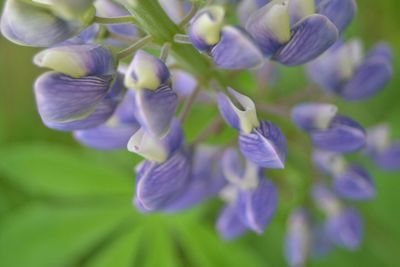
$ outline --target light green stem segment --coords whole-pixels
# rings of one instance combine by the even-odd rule
[[[183,44],[174,43],[174,36],[177,34],[184,34],[183,30],[171,20],[162,8],[157,0],[124,0],[123,3],[133,16],[142,29],[153,37],[153,41],[161,46],[166,43],[171,43],[171,53],[177,61],[180,66],[197,77],[201,81],[205,82],[215,78],[221,85],[227,86],[226,80],[221,73],[215,70],[212,63],[204,56],[200,54],[191,46]]]

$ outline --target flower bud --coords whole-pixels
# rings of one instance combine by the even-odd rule
[[[132,89],[141,90],[139,89],[155,90],[168,81],[170,74],[168,69],[164,62],[154,56],[147,53],[142,50],[136,51],[136,53],[127,71],[125,78],[125,86]]]
[[[316,130],[309,132],[314,146],[322,150],[341,153],[348,153],[356,151],[360,149],[365,145],[366,135],[365,130],[356,122],[350,118],[339,115],[337,115],[332,121],[328,129],[324,130]]]
[[[208,6],[197,13],[195,17],[191,20],[190,24],[189,35],[191,39],[192,43],[194,47],[201,51],[207,51],[213,46],[217,44],[220,40],[221,30],[223,26],[225,12],[223,6]]]
[[[338,108],[334,105],[329,104],[311,103],[303,103],[298,105],[293,108],[291,113],[292,115],[292,119],[301,130],[310,131],[315,129],[326,130],[330,125],[337,113]]]
[[[287,156],[287,144],[286,139],[279,127],[268,121],[262,121],[259,127],[254,129],[250,134],[241,133],[239,139],[239,146],[241,151],[246,158],[248,160],[264,168],[279,169],[283,169]]]
[[[363,167],[356,165],[349,165],[343,173],[334,176],[334,187],[336,192],[342,197],[353,200],[367,200],[373,198],[375,195],[375,186],[371,177],[367,171]]]
[[[144,157],[148,160],[153,161],[158,163],[162,163],[166,161],[175,151],[181,147],[184,141],[183,133],[179,122],[176,118],[172,124],[170,130],[165,137],[159,138],[153,136],[149,134],[142,128],[139,130],[131,137],[127,146],[129,151],[140,155]]]
[[[51,69],[76,78],[87,76],[114,75],[115,69],[115,60],[111,50],[103,46],[95,44],[85,44],[83,45],[76,45],[60,46],[47,49],[37,54],[34,59],[34,63],[39,66]]]
[[[232,127],[236,129],[245,133],[250,133],[254,128],[259,126],[259,122],[257,118],[256,108],[254,103],[249,97],[245,96],[230,88],[228,88],[228,91],[242,107],[237,107],[231,100],[228,96],[221,92],[217,94],[218,100],[218,104],[220,112],[228,124]]]
[[[278,199],[278,194],[276,188],[272,182],[263,178],[260,178],[258,186],[254,189],[248,190],[240,190],[239,193],[237,203],[237,214],[241,220],[243,224],[252,230],[258,233],[258,234],[262,234],[267,226],[270,222],[274,214],[277,207]]]
[[[51,6],[47,7],[46,4],[42,7],[20,0],[8,0],[5,5],[1,19],[0,25],[2,34],[8,39],[18,44],[27,46],[42,47],[48,47],[62,42],[76,35],[89,25],[95,14],[95,10],[91,8],[77,19],[69,19],[60,17],[51,12]]]
[[[187,152],[183,150],[179,150],[164,163],[159,164],[146,161],[138,168],[137,177],[136,196],[137,200],[144,209],[149,211],[162,210],[167,207],[183,194],[187,188],[190,181],[191,160]]]
[[[313,152],[313,160],[316,167],[322,172],[327,175],[340,175],[344,173],[346,171],[347,167],[347,163],[344,158],[344,157],[339,154],[334,153],[326,151],[318,150],[317,150]]]

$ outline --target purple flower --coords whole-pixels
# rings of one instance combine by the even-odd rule
[[[142,162],[137,169],[136,188],[136,203],[141,210],[152,211],[162,210],[172,204],[183,195],[190,182],[190,178],[191,162],[190,153],[183,149],[179,150],[166,161],[160,164],[147,161]]]
[[[324,89],[330,92],[337,94],[350,101],[364,100],[375,95],[386,86],[392,77],[393,71],[392,55],[391,50],[388,45],[382,43],[377,45],[365,56],[363,56],[361,44],[358,40],[354,40],[344,44],[340,41],[320,57],[308,65],[308,71],[310,78]]]
[[[224,69],[244,69],[253,68],[261,66],[264,60],[261,52],[256,44],[250,35],[242,29],[238,27],[228,26],[223,26],[224,11],[222,7],[218,6],[211,6],[199,11],[197,15],[192,19],[189,31],[189,35],[194,47],[203,52],[207,52],[213,59],[216,65]]]
[[[344,116],[338,115],[333,118],[330,124],[328,129],[322,130],[314,130],[309,133],[314,146],[319,149],[324,150],[341,153],[348,153],[356,151],[364,147],[365,143],[365,130],[358,123],[351,119]]]
[[[296,209],[291,213],[288,224],[288,230],[287,230],[285,246],[286,259],[289,264],[289,266],[298,267],[304,266],[308,257],[310,253],[312,239],[310,226],[309,215],[305,209]]]
[[[332,119],[336,116],[338,108],[335,106],[330,104],[314,103],[303,103],[298,105],[293,108],[291,113],[292,115],[292,119],[301,130],[310,131],[320,129],[327,129],[331,123]]]
[[[95,14],[95,10],[92,6],[93,0],[74,2],[65,1],[55,3],[48,1],[41,7],[34,3],[29,3],[29,1],[13,0],[7,0],[2,15],[0,24],[2,34],[8,39],[18,44],[27,46],[42,47],[48,47],[62,42],[78,34],[88,26],[92,20]],[[38,0],[35,2],[41,2]]]
[[[390,137],[390,132],[389,128],[386,124],[382,124],[368,130],[367,135],[367,143],[366,152],[368,156],[372,158],[379,167],[385,170],[395,171],[400,169],[400,142],[393,142]]]
[[[341,197],[354,200],[367,200],[375,197],[375,186],[373,182],[372,178],[369,174],[363,167],[356,165],[350,165],[341,173],[334,176],[334,184],[335,190]]]
[[[329,217],[326,222],[326,228],[328,235],[332,242],[339,246],[344,247],[351,250],[354,250],[358,248],[361,242],[363,235],[363,225],[362,218],[356,210],[349,208],[342,210],[338,213]]]
[[[244,156],[250,161],[261,167],[273,169],[283,169],[286,161],[288,152],[286,139],[279,127],[268,121],[261,121],[260,126],[256,128],[249,134],[241,133],[239,139],[239,147]]]
[[[169,130],[174,117],[178,102],[178,96],[176,92],[170,88],[168,83],[170,76],[169,71],[164,62],[157,58],[143,51],[138,51],[135,56],[128,69],[125,78],[125,84],[127,87],[135,90],[135,114],[142,127],[151,134],[156,137],[162,137],[166,135]]]
[[[251,15],[246,25],[246,29],[254,38],[260,47],[265,57],[267,57],[289,66],[300,65],[310,61],[316,58],[329,48],[336,40],[338,36],[338,31],[335,25],[325,16],[317,14],[312,14],[305,17],[292,26],[290,24],[289,8],[287,2],[280,0],[274,0],[269,3]]]

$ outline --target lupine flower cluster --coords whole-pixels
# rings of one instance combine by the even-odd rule
[[[216,228],[223,239],[238,238],[250,230],[261,235],[273,218],[278,205],[279,189],[267,175],[268,169],[284,169],[288,159],[288,142],[283,131],[275,122],[259,118],[256,107],[263,104],[234,89],[225,75],[230,71],[247,70],[272,78],[266,71],[272,62],[289,66],[304,65],[311,81],[330,94],[352,101],[360,101],[376,95],[391,79],[393,71],[391,49],[386,43],[379,43],[364,56],[360,40],[344,41],[342,35],[357,12],[355,0],[268,0],[214,1],[140,0],[59,0],[6,0],[1,19],[1,32],[9,40],[20,45],[45,48],[34,57],[35,65],[49,70],[36,79],[34,89],[39,115],[48,128],[71,133],[79,143],[101,150],[126,149],[145,158],[136,168],[136,185],[133,203],[142,212],[176,212],[188,209],[210,198],[219,196],[225,203],[217,219]],[[356,120],[340,113],[337,105],[317,102],[311,98],[309,102],[297,103],[291,109],[291,121],[311,140],[313,153],[304,157],[313,162],[316,175],[308,193],[312,201],[295,207],[289,217],[285,250],[289,266],[304,266],[309,257],[327,254],[335,244],[353,250],[360,245],[363,234],[362,216],[351,206],[351,201],[371,200],[376,194],[373,179],[364,167],[347,159],[347,154],[357,152],[373,160],[380,168],[397,171],[400,167],[400,143],[391,140],[388,126],[383,124],[366,131]],[[185,121],[193,105],[216,105],[221,113],[195,141],[185,139]],[[223,147],[204,144],[206,138],[219,132],[221,117],[237,135],[237,141]],[[230,25],[227,20],[236,16],[241,25]],[[286,113],[281,119],[290,119]]]

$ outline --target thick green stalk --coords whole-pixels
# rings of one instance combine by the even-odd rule
[[[125,0],[124,2],[126,7],[132,14],[140,27],[150,35],[153,36],[153,41],[161,46],[165,43],[171,43],[171,53],[180,65],[186,70],[196,76],[199,80],[205,82],[215,78],[222,84],[224,80],[219,73],[216,72],[210,61],[190,45],[180,44],[174,43],[174,35],[183,33],[182,29],[171,20],[159,4],[157,0]]]

